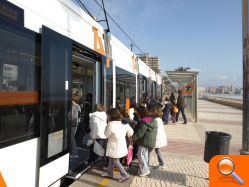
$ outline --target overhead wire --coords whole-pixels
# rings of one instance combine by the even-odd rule
[[[84,7],[88,9],[87,10],[91,13],[95,20],[96,21],[98,22],[99,18],[101,15],[102,9],[92,0],[77,0],[80,1],[86,6]]]
[[[79,5],[88,13],[91,18],[92,16],[92,20],[93,18],[96,22],[96,20],[90,12],[82,2],[81,0],[76,0]]]
[[[101,11],[101,8],[100,8],[96,17],[97,20],[99,20],[100,15]]]
[[[143,50],[138,46],[138,45],[128,34],[120,25],[121,24],[118,24],[110,14],[106,11],[106,13],[108,16],[112,21],[121,31],[132,43],[134,47],[136,47],[140,52],[144,54]],[[104,9],[100,3],[96,0],[94,0],[99,7],[104,11]]]
[[[104,8],[97,0],[94,0],[97,5],[104,11],[106,11],[107,16],[111,19],[111,20],[121,31],[130,41],[131,42],[131,46],[132,46],[136,47],[143,55],[145,53],[138,45],[129,35],[121,26],[116,20],[115,22],[115,20]],[[94,20],[99,22],[104,21],[108,21],[106,20],[99,20],[94,18],[90,12],[82,2],[81,0],[76,0],[80,5]],[[168,4],[167,8],[169,8],[172,4],[173,0],[169,1],[168,0]],[[99,18],[99,14],[98,12],[98,16]]]

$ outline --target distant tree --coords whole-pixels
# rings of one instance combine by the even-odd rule
[[[176,69],[174,70],[177,71],[187,71],[187,70],[192,68],[188,67],[184,67],[180,66]]]

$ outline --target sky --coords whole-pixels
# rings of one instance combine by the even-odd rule
[[[107,12],[115,19],[144,52],[148,53],[152,56],[158,56],[160,60],[162,72],[166,70],[173,70],[180,66],[187,67],[200,71],[199,76],[199,86],[206,86],[234,85],[238,87],[242,87],[242,7],[241,0],[104,0]],[[101,10],[94,2],[94,0],[81,0],[97,19],[102,19],[103,15]],[[118,37],[128,48],[131,43],[119,29],[109,20],[111,33]],[[134,53],[142,53],[134,48]],[[105,23],[102,23],[105,28]]]

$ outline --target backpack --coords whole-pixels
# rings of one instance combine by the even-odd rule
[[[178,106],[173,106],[173,111],[174,113],[178,113],[179,111],[180,110],[176,107]]]

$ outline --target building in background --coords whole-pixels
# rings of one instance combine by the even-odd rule
[[[153,70],[157,73],[160,73],[161,72],[160,65],[160,61],[159,57],[154,56],[150,56],[149,53],[146,53],[142,54],[138,54],[138,57],[144,62]]]
[[[227,86],[222,85],[222,86],[207,87],[206,89],[206,93],[211,94],[223,94],[238,95],[242,94],[243,92],[242,93],[243,88],[240,88],[233,85]]]

